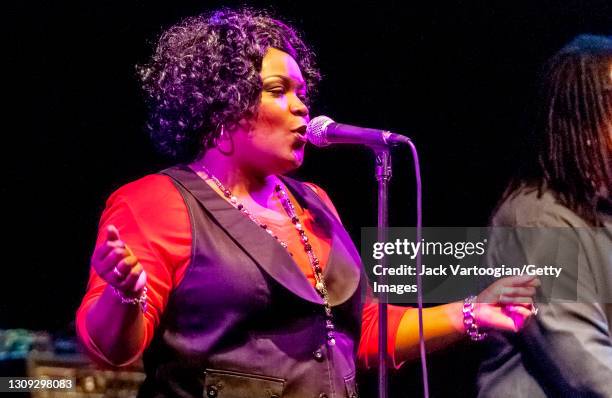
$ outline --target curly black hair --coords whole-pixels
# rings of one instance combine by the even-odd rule
[[[160,152],[176,161],[190,161],[209,148],[220,133],[220,125],[231,130],[241,119],[253,117],[259,104],[262,85],[260,75],[262,60],[268,48],[272,47],[286,52],[295,59],[305,79],[308,95],[312,96],[320,79],[313,52],[300,37],[295,28],[271,17],[267,12],[249,8],[231,9],[226,8],[186,19],[171,27],[161,34],[154,53],[149,63],[136,66],[150,110],[147,128],[153,141]]]

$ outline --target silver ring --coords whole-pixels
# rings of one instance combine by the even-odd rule
[[[123,279],[125,278],[125,275],[120,272],[117,267],[116,265],[113,270],[113,272],[118,278]]]
[[[531,312],[533,316],[536,316],[538,313],[539,309],[534,302],[532,305]]]

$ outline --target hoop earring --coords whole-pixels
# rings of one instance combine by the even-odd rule
[[[213,136],[211,140],[211,147],[217,147],[219,146],[219,142],[222,136],[225,134],[224,125],[220,123],[215,130],[215,134]]]
[[[227,135],[223,124],[220,124],[217,130],[220,128],[221,132],[213,138],[213,146],[222,154],[227,155],[231,155],[234,151],[234,143],[231,134],[227,133]],[[225,142],[229,142],[229,148],[227,149],[221,148],[221,144]]]

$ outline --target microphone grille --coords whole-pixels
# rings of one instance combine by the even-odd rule
[[[330,144],[327,139],[327,135],[326,130],[329,124],[334,123],[332,119],[326,116],[317,116],[310,121],[307,126],[306,133],[307,140],[312,144],[319,147],[323,147]]]

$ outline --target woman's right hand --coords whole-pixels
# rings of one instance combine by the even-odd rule
[[[107,226],[107,235],[106,240],[95,249],[91,261],[93,267],[99,276],[112,286],[128,297],[136,297],[140,295],[146,283],[146,273],[137,258],[127,246],[120,238],[117,228],[113,225]]]

